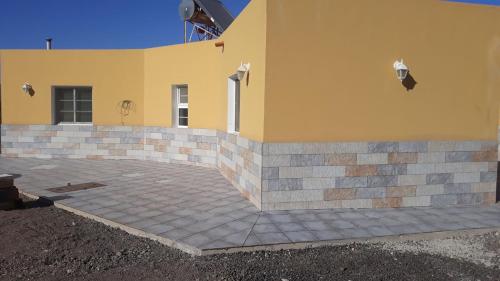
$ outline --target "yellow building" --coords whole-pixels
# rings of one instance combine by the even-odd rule
[[[215,167],[260,209],[335,208],[368,208],[491,204],[496,202],[498,111],[500,86],[500,8],[431,0],[381,1],[317,0],[258,0],[253,0],[224,33],[216,40],[141,50],[0,50],[2,122],[2,156],[9,157],[116,159],[139,159]],[[393,65],[400,60],[410,69],[408,74],[401,82]]]

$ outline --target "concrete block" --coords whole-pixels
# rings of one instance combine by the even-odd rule
[[[443,207],[452,205],[456,205],[458,202],[458,196],[455,194],[447,194],[445,195],[432,195],[431,198],[431,206],[436,207]]]
[[[443,173],[439,174],[428,174],[426,177],[426,184],[429,185],[446,184],[453,183],[453,175],[455,174],[447,173]]]
[[[402,198],[402,202],[401,206],[404,207],[426,207],[431,205],[431,196],[418,196],[416,197],[406,197]]]
[[[325,189],[324,192],[324,199],[325,201],[346,200],[352,200],[356,198],[356,194],[355,189],[351,188],[332,188],[330,189]]]
[[[335,186],[335,178],[304,178],[303,181],[303,188],[306,189],[319,189],[334,188]]]
[[[416,191],[416,196],[427,196],[439,194],[443,194],[445,193],[444,189],[444,185],[440,184],[442,185],[425,185],[417,186]]]
[[[497,172],[480,172],[480,182],[496,182],[497,180]]]
[[[399,143],[397,142],[371,142],[369,143],[368,144],[368,152],[371,153],[384,153],[395,152],[399,151]]]
[[[398,185],[401,186],[406,186],[421,185],[425,185],[426,183],[426,175],[400,175],[398,178]]]
[[[399,142],[399,152],[414,152],[423,153],[428,151],[428,142],[420,141],[422,142]]]
[[[396,165],[377,165],[377,175],[383,176],[398,175],[405,175],[407,172],[407,166],[404,164],[398,164]]]
[[[367,177],[367,187],[383,187],[396,186],[398,183],[398,177],[396,176],[371,176]]]
[[[471,193],[467,194],[458,194],[457,199],[457,203],[460,205],[481,205],[483,202],[483,198],[482,194],[478,193]]]
[[[386,197],[390,198],[397,197],[401,198],[402,197],[412,197],[416,196],[416,186],[404,186],[400,187],[398,186],[396,187],[387,187],[386,190]]]
[[[388,162],[388,154],[386,153],[374,153],[370,154],[358,154],[357,159],[358,166],[359,165],[378,164],[387,164]]]
[[[279,170],[279,177],[282,178],[308,178],[313,177],[313,167],[280,167]]]
[[[380,187],[376,188],[357,188],[356,191],[356,199],[366,199],[381,198],[385,198],[386,196],[386,188]]]
[[[335,182],[335,186],[339,188],[356,188],[367,187],[367,177],[338,177]]]
[[[342,200],[341,203],[342,208],[351,208],[355,209],[368,208],[372,208],[373,204],[373,201],[370,199],[356,199],[354,200]]]
[[[303,148],[303,144],[299,143],[264,143],[263,146],[263,154],[266,155],[272,155],[291,154],[303,154],[304,149]]]
[[[291,163],[290,165],[295,167],[310,166],[323,166],[325,161],[324,159],[324,155],[322,154],[299,154],[297,155],[291,155]]]
[[[279,168],[275,167],[271,168],[262,168],[262,179],[279,179]]]
[[[310,168],[312,168],[312,177],[324,178],[331,177],[341,177],[345,175],[345,167],[341,166],[315,166]],[[281,170],[283,168],[280,168],[280,172]]]
[[[473,155],[471,152],[465,151],[457,151],[459,152],[454,151],[452,152],[446,152],[445,157],[446,162],[472,162],[473,160]]]
[[[477,173],[455,173],[453,179],[454,179],[453,183],[479,183],[480,181],[480,173],[476,172]]]
[[[456,194],[471,193],[472,191],[472,184],[468,183],[459,183],[457,184],[445,184],[444,187],[445,194]]]
[[[482,193],[491,192],[495,192],[497,187],[495,182],[490,182],[486,183],[473,183],[472,186],[472,192],[475,193]]]
[[[353,153],[347,153],[345,154],[327,154],[323,157],[325,157],[325,165],[333,166],[337,166],[356,165],[357,163],[357,154]]]

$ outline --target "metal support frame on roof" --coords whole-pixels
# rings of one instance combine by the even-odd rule
[[[193,28],[190,35],[188,42],[192,42],[193,36],[196,33],[198,37],[198,41],[208,40],[217,39],[219,36],[214,33],[216,32],[212,31],[212,32],[197,24],[193,24]]]

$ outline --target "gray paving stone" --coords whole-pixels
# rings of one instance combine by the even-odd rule
[[[325,230],[329,230],[332,229],[332,226],[322,221],[305,221],[307,222],[303,222],[303,224],[307,229],[315,231]]]
[[[285,233],[291,242],[301,242],[316,241],[317,239],[316,237],[312,232],[308,231],[291,231]]]
[[[258,233],[265,233],[280,232],[280,231],[276,225],[272,224],[256,224],[253,228],[253,232]]]
[[[347,229],[343,229],[339,230],[340,234],[346,239],[353,239],[360,238],[364,238],[372,236],[366,229],[358,228],[349,228]]]
[[[280,232],[275,232],[277,233],[266,233],[256,234],[257,237],[262,244],[276,244],[289,243],[291,242],[284,234]]]
[[[215,170],[196,167],[140,161],[121,161],[119,166],[115,161],[100,161],[57,159],[50,160],[28,159],[0,159],[0,173],[24,174],[17,182],[22,190],[36,195],[61,196],[44,189],[55,186],[62,186],[69,182],[104,182],[107,187],[70,193],[73,198],[58,202],[89,213],[157,235],[205,249],[281,243],[355,238],[384,235],[478,228],[500,227],[500,207],[480,208],[446,207],[449,203],[472,204],[480,202],[482,194],[463,194],[471,190],[471,183],[448,183],[428,186],[441,187],[442,194],[433,194],[429,197],[436,208],[365,210],[339,209],[333,210],[301,210],[266,212],[261,213],[247,201]],[[359,179],[339,178],[335,181],[353,187]],[[400,173],[392,166],[388,164],[383,172],[387,174]],[[41,165],[57,165],[57,169],[29,169]],[[493,175],[485,171],[480,179],[486,182],[492,180]],[[383,187],[365,188],[374,194],[383,191]],[[424,150],[424,145],[409,146],[405,150]],[[299,165],[301,161],[314,161],[306,158],[295,157],[294,164]],[[449,182],[438,176],[429,182]],[[385,151],[392,148],[382,146],[373,151]],[[143,174],[124,179],[123,174]],[[360,179],[364,187],[368,185],[367,177]],[[425,184],[427,179],[424,175],[423,181],[419,178],[419,184]],[[170,180],[162,183],[156,183],[166,179]],[[283,161],[288,167],[291,162]],[[454,155],[449,157],[466,157]],[[403,149],[400,142],[399,150]]]
[[[408,234],[412,234],[421,232],[417,226],[413,225],[398,225],[396,226],[387,226],[388,229],[395,235]]]
[[[352,228],[357,227],[354,224],[348,221],[342,220],[336,220],[331,222],[331,225],[333,228],[340,229]]]
[[[146,227],[145,227],[144,231],[149,232],[155,234],[160,234],[174,229],[174,227],[169,225],[161,224],[156,224],[158,225],[154,225]]]
[[[343,239],[345,238],[343,234],[341,232],[334,230],[324,230],[320,231],[312,231],[313,235],[317,237],[320,241],[323,240],[323,241],[334,240],[338,240]]]
[[[254,234],[250,234],[247,238],[245,242],[244,241],[244,246],[254,246],[259,245],[261,244],[260,240],[258,240],[257,236]]]
[[[386,236],[395,235],[395,233],[385,226],[371,226],[366,228],[366,230],[371,234],[375,236]]]
[[[297,232],[306,230],[306,229],[304,225],[300,223],[282,223],[280,224],[276,224],[277,228],[282,232],[293,232],[291,231]]]

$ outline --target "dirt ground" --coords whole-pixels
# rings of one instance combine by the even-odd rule
[[[410,242],[387,242],[372,244],[355,244],[300,250],[244,253],[199,257],[191,256],[149,240],[135,237],[121,231],[50,206],[45,206],[39,202],[28,203],[26,210],[0,211],[0,280],[191,280],[275,280],[279,281],[312,280],[427,280],[496,280],[500,280],[500,234],[496,232],[478,236],[454,237],[441,240]]]

